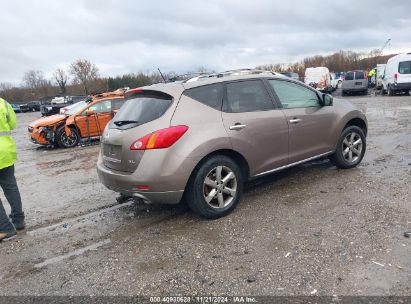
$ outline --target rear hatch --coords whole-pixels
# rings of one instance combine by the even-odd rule
[[[147,90],[138,92],[127,98],[127,100],[113,119],[107,126],[103,134],[101,147],[102,151],[103,164],[107,167],[114,170],[125,172],[134,172],[137,168],[144,153],[144,150],[131,150],[130,148],[133,143],[157,130],[169,127],[172,114],[173,114],[173,97],[166,93],[158,91]]]
[[[356,89],[365,89],[369,86],[368,85],[366,74],[364,71],[350,71],[345,74],[344,80],[342,84],[342,88],[345,90]]]

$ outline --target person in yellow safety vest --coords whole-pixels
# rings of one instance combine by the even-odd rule
[[[3,190],[5,196],[11,207],[10,220],[0,199],[0,241],[13,238],[17,234],[16,230],[21,230],[25,229],[24,213],[23,213],[20,193],[17,184],[14,173],[14,164],[17,159],[17,154],[16,145],[11,135],[11,131],[16,127],[16,116],[10,104],[0,97],[0,185]]]
[[[372,69],[371,69],[368,74],[368,84],[371,85],[372,81],[373,83],[377,83],[376,82],[375,80],[377,79],[375,79],[374,78],[374,82],[371,80],[373,80],[373,77],[376,78],[377,70],[376,72],[376,68]]]

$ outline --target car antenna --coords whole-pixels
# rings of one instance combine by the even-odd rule
[[[159,68],[158,69],[158,70],[160,74],[164,81],[165,84],[167,82],[164,76]]]

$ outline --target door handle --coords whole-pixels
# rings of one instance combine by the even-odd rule
[[[246,125],[238,123],[235,124],[229,127],[230,130],[237,130],[237,131],[245,128],[246,126]]]
[[[300,122],[302,120],[298,118],[292,118],[294,119],[290,119],[289,122],[293,124],[296,124]]]

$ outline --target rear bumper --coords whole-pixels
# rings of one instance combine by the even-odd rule
[[[97,170],[100,181],[103,184],[109,189],[116,192],[129,196],[137,197],[149,202],[159,204],[177,204],[181,201],[184,191],[185,190],[169,191],[157,192],[143,191],[135,190],[131,188],[125,189],[123,185],[127,185],[130,181],[130,175],[125,175],[115,171],[107,168],[100,161],[97,165]]]
[[[152,203],[167,204],[178,204],[181,200],[188,180],[191,173],[198,161],[197,159],[183,158],[176,157],[165,164],[160,161],[160,157],[154,151],[150,151],[153,152],[151,156],[146,152],[144,156],[135,172],[124,172],[111,169],[103,164],[101,152],[97,164],[97,171],[100,182],[109,189],[122,194],[141,198]],[[144,186],[148,188],[146,191],[138,188]]]
[[[394,85],[394,89],[397,90],[411,90],[411,82],[409,83],[396,83],[392,84]]]
[[[366,91],[368,89],[368,85],[367,87],[363,87],[347,88],[342,88],[342,91],[347,92],[355,92]]]

